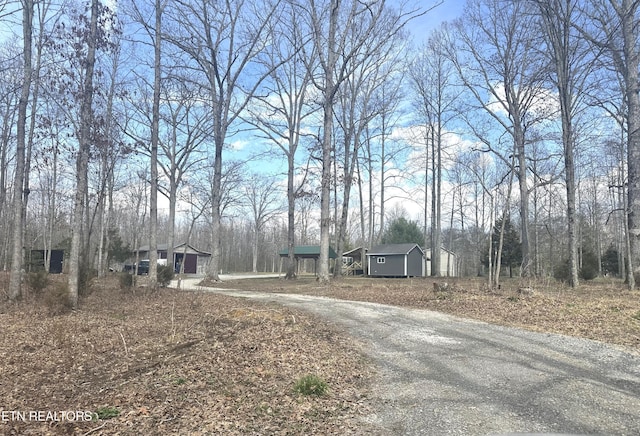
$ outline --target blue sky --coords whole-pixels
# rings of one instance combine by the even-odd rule
[[[423,16],[416,19],[409,26],[417,41],[422,41],[426,39],[430,31],[438,27],[442,22],[454,20],[462,14],[466,1],[464,0],[443,0],[441,4],[428,12]],[[427,9],[438,3],[440,0],[422,0],[418,2],[419,7]]]

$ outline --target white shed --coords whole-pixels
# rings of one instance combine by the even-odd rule
[[[440,255],[440,276],[445,277],[454,277],[458,276],[457,261],[457,255],[451,251],[441,248]],[[431,249],[425,249],[426,265],[426,270],[427,276],[431,276]]]

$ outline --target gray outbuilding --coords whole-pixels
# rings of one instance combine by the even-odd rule
[[[396,277],[423,277],[425,273],[424,253],[418,244],[409,243],[403,244],[392,244],[380,245],[372,247],[367,254],[368,276]]]

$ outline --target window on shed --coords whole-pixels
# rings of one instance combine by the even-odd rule
[[[377,257],[377,263],[380,264],[384,264],[385,262],[385,257]]]

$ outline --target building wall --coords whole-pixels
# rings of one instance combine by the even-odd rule
[[[457,260],[456,255],[445,250],[441,250],[440,259],[441,259],[440,272],[440,276],[444,277],[451,276],[455,277],[458,276],[457,267]],[[426,251],[426,275],[429,276],[431,275],[431,251],[430,249]]]
[[[417,248],[406,255],[377,255],[369,256],[369,270],[368,275],[373,276],[399,276],[404,277],[409,276],[416,277],[420,277],[424,276],[424,264],[423,257]],[[378,263],[377,258],[385,258],[384,263]]]
[[[420,277],[424,276],[424,258],[420,252],[417,246],[408,254],[407,259],[407,269],[408,267],[407,276]]]
[[[404,259],[404,255],[374,255],[369,257],[369,276],[405,276]],[[384,258],[384,263],[378,263],[378,258]]]
[[[64,258],[64,250],[55,249],[50,251],[50,264],[49,273],[55,274],[59,274],[63,272]],[[31,250],[31,257],[27,266],[29,269],[35,271],[44,270],[45,266],[45,250]]]
[[[188,249],[186,254],[185,271],[186,274],[204,274],[210,259],[210,256],[201,256],[192,250]],[[178,247],[173,253],[175,262],[174,265],[174,271],[179,273],[180,264],[184,256],[184,251],[183,247]],[[168,254],[166,250],[158,250],[158,260],[167,259]],[[149,251],[140,251],[139,256],[140,260],[149,258]]]

